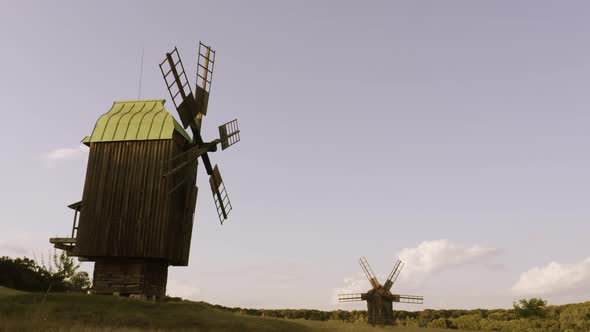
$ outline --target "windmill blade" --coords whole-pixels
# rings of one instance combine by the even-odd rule
[[[394,301],[396,302],[414,304],[423,304],[423,296],[409,295],[398,295],[398,301]]]
[[[240,140],[240,131],[238,126],[237,119],[229,122],[219,127],[219,131],[222,149],[223,151],[236,143]]]
[[[397,260],[397,261],[387,279],[387,280],[384,285],[384,288],[389,291],[399,275],[404,265],[404,264],[401,260]]]
[[[217,165],[215,166],[209,180],[215,203],[217,211],[221,224],[228,218],[228,215],[232,208],[224,183],[223,183],[219,169]]]
[[[195,161],[200,157],[204,158],[207,152],[216,150],[216,144],[220,143],[216,139],[215,141],[201,145],[196,145],[184,152],[164,162],[163,172],[163,176],[167,177],[172,175],[178,172]]]
[[[373,288],[378,288],[382,285],[380,285],[365,257],[361,257],[360,259],[359,257],[359,263],[361,266],[365,274],[369,280]]]
[[[172,184],[172,189],[168,190],[168,195],[170,195],[179,189],[183,187],[188,183],[196,183],[196,168],[198,165],[197,159],[194,159],[182,167],[184,170],[182,178],[174,184]],[[190,173],[190,168],[186,168],[186,166],[191,166],[194,171]],[[176,181],[173,177],[171,181]],[[176,171],[174,169],[174,174]],[[172,175],[168,174],[167,176]]]
[[[361,293],[355,293],[353,294],[338,294],[338,301],[341,302],[346,302],[363,301]]]
[[[192,93],[190,85],[176,46],[173,51],[169,53],[166,53],[166,57],[160,64],[160,68],[168,90],[174,105],[179,114],[182,123],[185,129],[192,125],[199,110],[198,106]]]
[[[213,74],[213,72],[215,61],[215,52],[211,47],[199,42],[197,68],[195,90],[195,97],[198,108],[199,118],[207,114],[207,109]]]

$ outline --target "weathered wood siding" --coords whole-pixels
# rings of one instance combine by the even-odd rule
[[[394,320],[393,317],[393,306],[391,300],[389,300],[377,295],[367,298],[367,304],[368,322],[369,324],[388,325],[392,325]]]
[[[163,166],[165,161],[184,151],[184,147],[179,144],[177,140],[157,140],[91,143],[75,250],[75,254],[93,259],[100,257],[122,257],[153,258],[166,260],[172,265],[187,265],[191,238],[193,215],[191,194],[195,191],[195,181],[188,181],[171,194],[167,193],[185,176],[195,174],[196,168],[190,167],[172,177],[163,177]]]
[[[117,293],[124,296],[134,294],[144,295],[150,297],[163,298],[166,292],[167,274],[168,266],[167,261],[157,260],[123,259],[111,258],[106,259],[99,259],[95,262],[92,292],[96,294],[112,294]]]

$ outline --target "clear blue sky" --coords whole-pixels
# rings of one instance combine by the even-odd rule
[[[553,303],[584,301],[590,289],[589,200],[590,46],[590,5],[584,1],[288,1],[85,2],[3,1],[0,5],[0,95],[2,102],[0,196],[0,255],[26,255],[47,253],[49,236],[68,234],[73,216],[65,206],[81,198],[87,157],[78,142],[91,132],[97,118],[109,109],[113,101],[137,99],[142,49],[144,58],[141,98],[168,98],[158,65],[165,53],[177,45],[186,64],[193,71],[199,39],[218,50],[205,136],[214,139],[217,125],[239,117],[243,141],[213,158],[220,165],[234,208],[227,224],[219,226],[202,168],[196,219],[189,267],[170,268],[169,294],[231,306],[277,308],[356,309],[364,305],[335,304],[334,293],[368,289],[355,258],[365,254],[377,273],[386,275],[399,255],[407,264],[393,290],[426,296],[425,306],[400,308],[505,307],[520,296],[541,296]]]

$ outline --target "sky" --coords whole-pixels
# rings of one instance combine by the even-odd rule
[[[201,167],[198,199],[189,266],[169,268],[168,294],[230,306],[269,308],[363,309],[364,303],[336,303],[337,294],[370,289],[356,258],[365,256],[382,283],[398,257],[406,263],[392,291],[424,296],[424,305],[395,305],[398,309],[453,308],[506,308],[519,298],[539,296],[554,304],[586,301],[590,285],[590,204],[589,106],[590,66],[590,4],[585,1],[412,1],[164,1],[3,1],[0,5],[0,94],[1,100],[0,255],[38,257],[50,253],[49,237],[68,235],[74,214],[65,206],[81,199],[88,153],[78,142],[92,131],[96,120],[117,100],[169,98],[157,64],[176,46],[193,78],[199,39],[217,51],[208,115],[204,121],[204,138],[216,139],[217,126],[238,117],[242,139],[237,145],[211,157],[221,167],[233,208],[229,221],[221,226]],[[92,271],[92,263],[82,263],[85,270]]]

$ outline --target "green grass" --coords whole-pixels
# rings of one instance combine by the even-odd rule
[[[131,299],[107,296],[57,293],[53,294],[27,293],[2,289],[0,300],[0,331],[144,331],[276,331],[287,332],[296,331],[307,332],[320,331],[324,332],[341,331],[375,332],[382,331],[408,332],[415,331],[443,331],[445,330],[392,327],[381,328],[360,324],[344,323],[332,321],[320,322],[316,321],[294,320],[251,316],[218,310],[203,302],[178,302],[154,303]]]
[[[14,295],[25,294],[25,292],[12,289],[4,287],[5,286],[0,286],[0,297],[5,296],[10,296]]]

